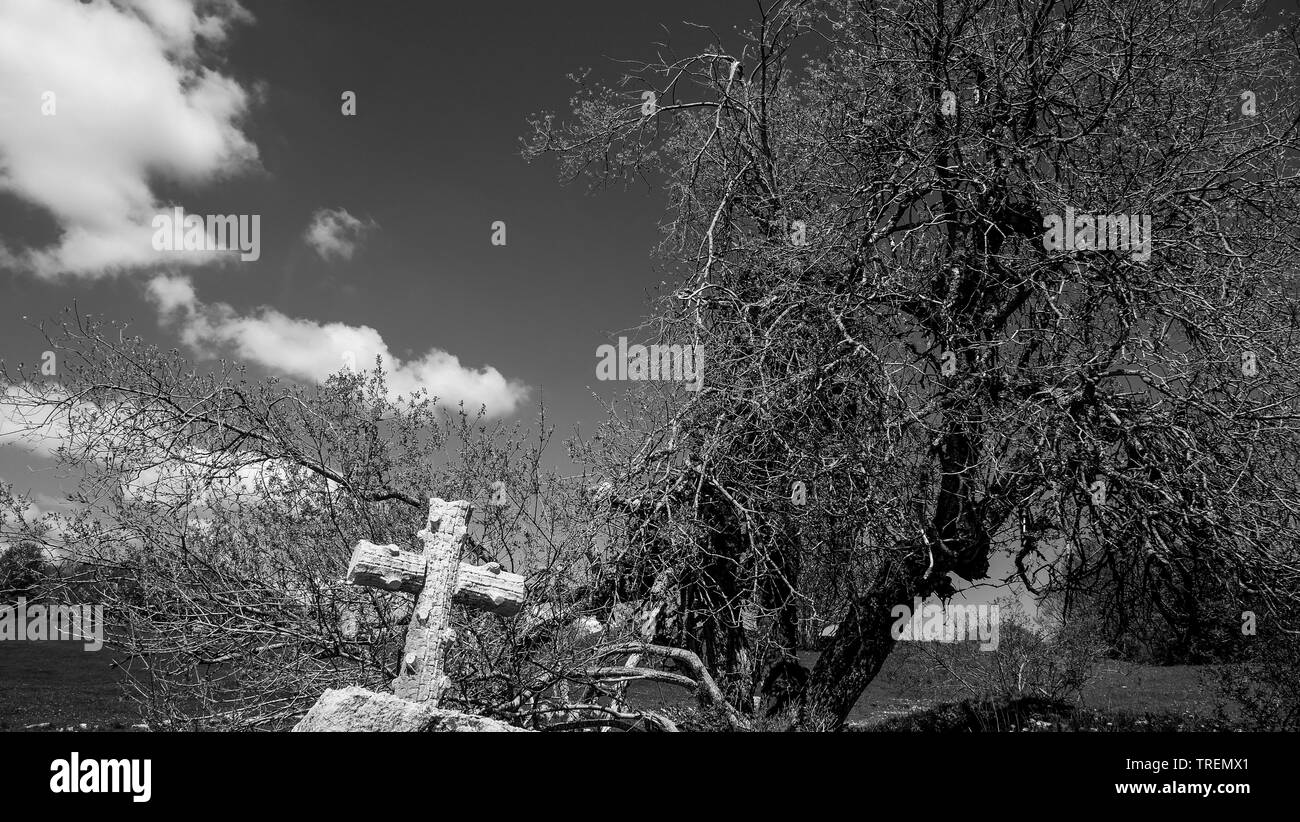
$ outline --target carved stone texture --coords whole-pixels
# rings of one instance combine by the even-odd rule
[[[411,702],[390,694],[378,693],[354,686],[349,688],[327,690],[302,720],[292,729],[296,732],[527,732],[499,721],[438,708],[426,703]]]
[[[452,598],[457,577],[462,544],[467,531],[471,505],[465,501],[445,501],[439,498],[431,498],[428,526],[417,534],[424,541],[425,583],[418,595],[410,620],[400,672],[393,684],[395,696],[412,701],[427,702],[435,708],[448,684],[443,670],[445,651],[455,636],[449,626]]]
[[[362,539],[355,548],[349,565],[347,580],[350,584],[418,595],[425,585],[425,559],[423,554],[404,550],[394,545],[377,545]],[[478,567],[460,562],[452,601],[465,607],[489,611],[507,617],[518,614],[526,596],[523,576],[502,571],[497,563],[489,563]]]
[[[407,631],[406,644],[391,696],[354,688],[327,691],[294,730],[510,730],[501,723],[436,708],[449,683],[444,672],[445,652],[455,637],[449,620],[453,602],[510,616],[520,610],[525,597],[523,577],[503,572],[496,562],[479,567],[459,563],[471,511],[470,503],[431,498],[427,527],[417,533],[425,545],[422,554],[404,551],[393,545],[377,545],[363,540],[354,548],[347,579],[353,584],[415,594],[416,600]],[[477,727],[485,722],[502,727]]]

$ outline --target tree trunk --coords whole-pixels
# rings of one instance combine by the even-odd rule
[[[796,723],[800,730],[839,730],[866,687],[875,677],[896,643],[890,631],[895,620],[891,610],[900,603],[910,606],[916,585],[904,575],[900,574],[880,582],[867,593],[852,602],[833,639],[814,667]]]

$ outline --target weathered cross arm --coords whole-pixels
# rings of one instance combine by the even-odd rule
[[[451,624],[452,603],[509,616],[519,612],[525,597],[524,577],[504,572],[496,562],[477,567],[459,562],[473,507],[467,500],[448,501],[432,496],[426,526],[416,534],[424,544],[423,552],[407,552],[394,545],[376,545],[364,539],[357,544],[349,563],[347,580],[350,584],[411,593],[416,596],[406,634],[404,651],[396,678],[391,682],[395,698],[436,708],[451,683],[445,672],[445,655],[457,636]]]
[[[391,591],[399,591],[418,596],[424,587],[426,578],[426,558],[423,553],[404,550],[394,545],[377,545],[362,539],[354,549],[348,569],[347,580],[349,584]],[[524,576],[502,571],[497,562],[479,566],[460,562],[451,601],[469,608],[488,611],[507,617],[517,614],[526,598]]]
[[[450,625],[451,605],[456,602],[506,615],[517,613],[524,601],[524,581],[521,576],[502,572],[497,563],[476,567],[458,562],[472,509],[468,501],[447,501],[431,497],[427,526],[417,534],[424,544],[423,553],[406,552],[394,545],[378,546],[363,540],[356,546],[349,567],[348,582],[393,591],[404,590],[415,594],[401,665],[393,684],[394,696],[411,701],[426,702],[436,707],[450,683],[444,672],[444,656],[456,636]]]

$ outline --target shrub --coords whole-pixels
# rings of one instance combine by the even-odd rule
[[[11,598],[26,597],[34,593],[47,574],[48,568],[40,548],[35,543],[23,542],[0,553],[0,597]]]
[[[1279,633],[1268,637],[1262,636],[1245,663],[1222,667],[1215,675],[1223,692],[1240,704],[1244,717],[1250,729],[1262,731],[1300,731],[1300,650],[1300,635]]]
[[[963,689],[976,699],[1018,700],[1025,698],[1043,699],[1055,703],[1075,699],[1093,678],[1097,666],[1106,654],[1106,648],[1089,622],[1081,620],[1067,622],[1047,631],[1032,629],[1017,601],[1000,601],[999,606],[1000,617],[999,642],[995,649],[983,651],[974,643],[959,643],[952,653],[944,653],[926,644],[920,646],[935,659]]]

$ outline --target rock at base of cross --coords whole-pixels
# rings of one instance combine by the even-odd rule
[[[354,686],[341,689],[326,690],[312,708],[294,728],[293,732],[528,732],[500,721],[450,710],[435,708],[400,698],[392,694],[380,693]]]

